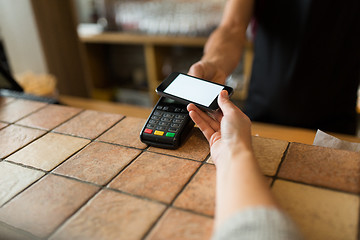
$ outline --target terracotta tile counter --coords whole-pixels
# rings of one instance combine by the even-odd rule
[[[147,146],[139,141],[139,132],[146,119],[55,105],[6,98],[0,101],[0,239],[153,239],[207,239],[211,236],[215,202],[215,168],[210,158],[208,144],[198,129],[194,129],[186,144],[177,150],[166,150]],[[282,207],[295,221],[307,239],[359,239],[360,161],[360,153],[351,152],[253,136],[254,149],[262,171],[269,179],[269,185]]]

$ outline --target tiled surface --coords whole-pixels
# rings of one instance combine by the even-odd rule
[[[112,178],[138,155],[140,154],[140,150],[126,148],[105,143],[96,142],[91,144],[78,153],[57,168],[54,172],[60,174],[95,183],[101,185],[105,184]]]
[[[44,175],[44,173],[40,171],[29,169],[24,167],[9,163],[5,162],[0,162],[0,174],[1,178],[0,191],[0,206],[2,205],[28,186]]]
[[[0,121],[10,122],[14,122],[27,115],[45,106],[47,104],[45,103],[37,102],[25,100],[16,100],[11,102],[0,108]]]
[[[54,133],[49,133],[17,152],[8,157],[6,160],[19,163],[37,168],[48,171],[52,170],[55,167],[91,141],[85,139]]]
[[[196,174],[192,180],[174,202],[174,206],[192,211],[210,216],[214,216],[215,202],[215,197],[216,177],[215,166],[212,164],[204,164]],[[270,186],[272,182],[272,178],[266,178]]]
[[[19,121],[18,120],[17,124],[38,128],[49,130],[57,126],[65,121],[69,119],[81,111],[83,111],[81,109],[70,107],[58,105],[49,105],[44,108]],[[48,120],[51,119],[51,121]]]
[[[194,159],[194,160],[203,161],[208,156],[209,152],[209,145],[205,138],[202,134],[200,130],[198,128],[194,128],[190,136],[185,143],[185,144],[175,151],[174,150],[164,149],[154,147],[150,147],[149,150],[150,151],[166,154],[176,156],[183,158]]]
[[[48,175],[32,186],[26,191],[16,197],[3,207],[0,210],[0,220],[12,225],[18,228],[23,229],[38,237],[46,237],[52,232],[65,220],[69,217],[97,191],[97,187],[71,180],[61,177],[52,175]]]
[[[200,163],[193,161],[181,159],[153,153],[144,153],[123,172],[110,183],[109,187],[133,194],[157,200],[166,203],[170,203],[188,181],[192,175],[200,165]]]
[[[210,239],[212,232],[213,225],[213,221],[211,218],[180,210],[176,209],[170,208],[159,221],[150,234],[146,239],[149,240],[166,240],[170,239],[175,240],[181,240],[185,239],[192,240],[206,240]]]
[[[1,97],[0,95],[0,107],[2,107],[11,102],[15,101],[17,99],[10,97]]]
[[[3,158],[24,146],[45,133],[45,131],[23,127],[12,125],[0,130],[0,158]]]
[[[275,175],[281,161],[287,148],[289,143],[285,141],[265,138],[257,137],[253,136],[252,139],[252,143],[255,156],[259,164],[261,171],[266,175],[271,176]],[[211,157],[206,162],[214,164],[214,163]]]
[[[215,199],[215,166],[210,164],[204,164],[200,169],[194,177],[177,199],[175,200],[174,205],[178,207],[194,211],[195,212],[204,214],[212,216],[214,215]]]
[[[123,194],[105,190],[101,192],[94,198],[77,214],[66,223],[51,239],[96,239],[141,239],[156,220],[165,209],[165,205],[137,198]]]
[[[146,121],[145,119],[129,117],[127,117],[121,121],[99,138],[99,141],[101,141],[118,144],[137,148],[142,149],[146,148],[147,145],[141,142],[139,136],[140,136],[140,132],[142,128]]]
[[[8,126],[8,124],[0,122],[0,129],[4,128],[4,127]]]
[[[307,239],[357,239],[359,215],[359,196],[319,188],[280,180],[274,182],[273,191],[278,201],[283,208],[292,218],[298,225],[306,240]]]
[[[215,200],[215,166],[210,163],[208,144],[198,129],[194,129],[185,145],[176,150],[166,150],[150,147],[140,142],[139,133],[146,119],[129,118],[118,115],[87,111],[77,113],[70,108],[48,105],[33,111],[16,123],[1,121],[0,127],[6,125],[0,131],[0,240],[12,236],[25,240],[31,235],[48,239],[209,239],[212,229]],[[274,181],[272,188],[281,206],[297,222],[307,239],[357,239],[359,227],[359,171],[359,153],[352,153],[344,151],[285,142],[283,141],[253,137],[254,152],[264,174],[268,176],[269,185]],[[21,108],[16,100],[0,103],[2,109],[7,108],[5,117]],[[53,132],[46,132],[59,125]]]
[[[123,117],[122,115],[118,114],[113,114],[101,112],[90,110],[86,110],[67,122],[56,128],[54,131],[67,134],[93,139],[97,137],[102,133],[113,125]]]
[[[313,146],[302,144],[292,143],[289,149],[283,164],[279,172],[279,177],[306,183],[316,185],[342,190],[355,193],[360,193],[360,153],[328,148]]]
[[[0,233],[1,239],[8,240],[34,240],[30,236],[25,233],[18,231],[17,231],[9,226],[0,222]]]
[[[265,175],[271,176],[275,175],[282,158],[287,147],[289,143],[285,141],[278,140],[258,137],[252,137],[252,143],[255,156],[259,163],[260,168]]]

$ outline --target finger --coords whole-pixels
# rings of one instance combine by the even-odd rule
[[[203,69],[203,79],[204,79],[208,80],[213,81],[216,75],[216,69],[210,62],[204,61],[200,61],[200,63]]]
[[[200,61],[192,65],[188,73],[190,75],[200,78],[212,81],[215,78],[216,74],[216,68],[210,62],[204,61]]]
[[[210,141],[212,136],[215,132],[207,122],[203,119],[201,117],[198,113],[192,110],[192,111],[189,112],[189,114],[191,118],[196,124],[200,129],[207,140],[209,143]]]
[[[228,112],[232,110],[236,109],[240,110],[230,101],[228,93],[226,90],[222,90],[219,95],[218,100],[218,104],[220,108],[224,114],[224,115]]]
[[[212,115],[217,122],[221,122],[223,115],[223,114],[220,108],[218,109],[212,113]]]
[[[196,77],[203,78],[204,78],[204,73],[203,64],[202,66],[201,62],[198,62],[194,64],[190,67],[188,74]]]
[[[188,107],[188,111],[192,110],[193,111],[194,111],[205,121],[216,131],[219,131],[220,129],[220,122],[210,116],[209,115],[198,108],[193,104],[189,104]]]

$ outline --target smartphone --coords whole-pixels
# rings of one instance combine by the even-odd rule
[[[169,76],[157,87],[156,91],[160,96],[164,96],[168,98],[173,99],[181,103],[186,104],[193,103],[198,107],[204,110],[209,111],[213,111],[219,108],[217,101],[217,97],[222,90],[228,91],[230,97],[234,91],[231,87],[219,84],[185,74],[176,72],[169,74]]]
[[[152,146],[163,148],[171,149],[175,149],[182,145],[186,140],[194,126],[194,123],[191,119],[186,108],[186,105],[165,97],[160,97],[160,98],[147,120],[145,124],[140,133],[140,140],[145,143]]]

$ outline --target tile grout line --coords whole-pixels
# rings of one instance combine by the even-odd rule
[[[210,215],[198,212],[193,211],[189,209],[181,208],[182,207],[171,206],[172,208],[186,212],[193,214],[195,214],[201,216],[206,217],[210,219],[214,219],[214,216],[212,215]]]
[[[103,143],[115,146],[127,148],[132,149],[143,151],[147,149],[148,148],[150,147],[148,146],[146,146],[146,147],[142,149],[143,148],[140,148],[129,146],[124,145],[110,142],[103,141],[101,140],[95,139],[94,141],[96,142]]]
[[[7,160],[5,159],[7,158],[23,149],[31,144],[41,138],[47,134],[49,133],[46,131],[44,131],[44,133],[35,138],[21,147],[15,150],[2,158],[3,160]],[[18,126],[17,124],[16,126]]]
[[[1,208],[5,206],[7,204],[12,200],[38,182],[42,179],[43,179],[47,176],[54,170],[58,167],[63,163],[81,151],[93,142],[91,141],[83,147],[78,150],[72,154],[63,161],[57,165],[49,171],[38,168],[32,166],[26,165],[8,160],[5,160],[5,162],[11,163],[19,166],[34,170],[37,170],[45,173],[45,174],[32,183],[27,186],[22,190],[18,193],[16,194],[3,204],[0,207]]]
[[[270,188],[272,188],[276,180],[284,180],[290,182],[307,186],[314,187],[325,190],[337,192],[345,194],[348,194],[357,196],[360,194],[358,193],[350,192],[342,189],[338,189],[320,185],[308,183],[291,179],[283,178],[278,176],[278,174],[282,165],[284,162],[290,147],[291,142],[289,142],[287,147],[285,150],[280,162],[277,170],[274,176],[272,176],[273,181],[272,182],[270,186]],[[360,211],[359,213],[359,220],[360,218]],[[360,237],[360,231],[359,233],[359,239]],[[359,227],[360,225],[360,220],[359,222]]]
[[[188,180],[180,190],[178,193],[173,199],[170,203],[170,204],[168,205],[173,206],[173,204],[189,184],[194,178],[200,170],[204,165],[205,163],[205,159],[200,165],[189,178]]]
[[[38,112],[43,109],[52,104],[46,103],[45,105],[27,114],[12,122],[13,123],[15,123],[37,112]],[[32,100],[27,100],[30,101]]]
[[[144,152],[142,151],[137,155],[123,168],[109,180],[105,183],[103,185],[99,185],[94,183],[89,182],[79,179],[73,177],[67,176],[52,172],[49,174],[51,174],[80,182],[84,184],[89,184],[95,186],[99,188],[97,192],[93,195],[83,204],[74,212],[67,218],[53,231],[49,234],[48,238],[55,234],[56,234],[57,231],[69,221],[79,212],[93,199],[102,191],[104,190],[113,191],[128,195],[142,199],[145,199],[140,196],[135,195],[120,191],[116,191],[118,190],[106,187],[122,172],[132,163]],[[150,199],[148,199],[152,201],[154,200]],[[120,122],[121,120],[117,121]],[[93,143],[93,141],[90,142]]]
[[[22,193],[24,192],[32,186],[39,182],[42,179],[49,174],[47,173],[44,174],[44,175],[37,179],[33,182],[28,185],[23,189],[19,192],[13,196],[1,205],[0,204],[0,209],[7,205],[10,202]],[[12,163],[14,162],[9,162],[11,163]],[[6,161],[8,162],[10,161]]]
[[[46,103],[45,105],[25,115],[14,121],[10,122],[5,122],[7,123],[14,124],[14,125],[30,127],[31,126],[29,126],[18,124],[16,123],[18,122],[44,109],[49,106],[53,105],[57,105],[58,104]],[[76,115],[70,118],[72,118],[79,114],[85,110],[86,109],[81,109],[83,110],[76,114],[74,114]],[[19,100],[31,101],[33,100],[21,99]],[[32,128],[39,129],[41,128],[32,127]],[[62,123],[64,123],[71,119],[69,119],[64,122]],[[61,105],[60,103],[60,106],[67,106],[65,105]],[[20,99],[16,99],[16,101],[18,100]],[[59,125],[62,124],[61,122]],[[11,104],[13,102],[12,100]],[[43,130],[45,129],[40,129]]]
[[[92,140],[90,140],[90,142],[83,147],[78,150],[65,159],[60,163],[52,169],[49,171],[48,171],[38,168],[7,160],[5,159],[8,158],[10,156],[23,149],[27,146],[41,138],[47,134],[49,134],[52,130],[56,128],[58,126],[55,126],[55,127],[48,130],[44,130],[45,133],[41,135],[32,141],[20,148],[8,155],[4,158],[4,161],[18,165],[22,167],[25,167],[30,169],[37,170],[44,172],[45,174],[41,177],[29,185],[17,194],[15,195],[3,204],[0,207],[1,208],[17,196],[21,194],[23,192],[28,189],[36,183],[38,182],[46,176],[60,165],[79,152],[89,145],[91,142],[92,144]],[[69,119],[66,121],[68,121],[78,115],[82,112],[85,110],[83,110]],[[13,124],[17,126],[19,125]],[[59,124],[60,125],[64,123]]]
[[[80,112],[64,122],[59,124],[59,125],[54,127],[50,129],[43,129],[29,126],[21,125],[17,124],[16,122],[12,123],[9,124],[6,128],[10,126],[11,125],[22,127],[23,127],[36,130],[40,130],[44,132],[44,134],[42,134],[29,142],[23,146],[17,149],[11,153],[7,155],[3,158],[2,159],[4,160],[10,156],[23,149],[34,142],[38,140],[47,134],[53,132],[51,131],[60,125],[68,121],[81,113],[83,111],[80,111]],[[43,108],[45,108],[44,106]],[[40,112],[40,109],[39,110]]]
[[[83,204],[74,212],[67,218],[53,231],[49,234],[48,238],[55,234],[58,230],[74,217],[78,212],[86,206],[88,202],[89,202],[96,197],[99,193],[105,189],[107,189],[107,185],[115,178],[128,166],[138,158],[143,152],[141,151],[139,154],[134,157],[134,159],[129,162],[125,167],[120,170],[118,174],[116,174],[108,181],[102,185],[96,184],[97,183],[88,182],[83,180],[68,176],[59,174],[54,172],[53,171],[70,158],[72,157],[70,157],[53,169],[50,173],[51,174],[61,177],[80,182],[84,184],[89,184],[98,187],[98,191],[93,195]],[[83,148],[81,149],[85,149],[84,148],[92,143],[94,143],[96,139],[92,140],[91,141],[91,142]],[[114,126],[123,119],[124,118],[122,118],[113,125]],[[112,127],[108,128],[111,129]]]
[[[11,125],[28,128],[31,129],[44,131],[44,134],[43,134],[32,140],[23,146],[19,148],[7,155],[3,158],[1,158],[0,162],[4,160],[10,156],[23,149],[29,145],[50,133],[54,133],[66,136],[74,137],[92,141],[87,145],[96,140],[102,134],[110,129],[123,119],[124,117],[122,118],[98,136],[93,139],[75,135],[64,133],[54,131],[56,128],[73,119],[87,110],[83,109],[82,110],[73,116],[61,123],[60,123],[52,128],[48,129],[44,129],[36,127],[23,125],[19,124],[15,122],[14,123],[10,123],[4,128],[6,128]],[[38,110],[39,111],[43,108],[44,108],[49,105],[47,105]],[[34,113],[38,111],[34,111],[33,113]],[[64,160],[65,162],[68,158]],[[9,161],[7,162],[11,162],[13,161]],[[22,165],[25,166],[27,165]]]
[[[270,188],[272,188],[275,182],[278,178],[278,174],[283,163],[284,162],[291,144],[289,141],[288,144],[282,156],[276,172],[274,176],[273,175],[273,180],[271,184],[270,183]]]
[[[121,114],[117,114],[120,115],[124,116],[121,118],[108,128],[97,136],[97,137],[94,138],[94,142],[95,140],[99,141],[98,138],[99,138],[106,133],[115,126],[121,122],[127,117]]]
[[[80,152],[93,142],[91,139],[90,142],[69,156],[63,161],[57,165],[49,171],[44,170],[42,169],[38,169],[34,167],[10,161],[5,161],[8,162],[24,167],[35,170],[38,170],[44,172],[45,174],[41,177],[29,185],[21,191],[15,195],[3,204],[0,207],[1,208],[3,207],[22,193],[29,189],[32,186],[39,182],[39,181],[52,174],[60,177],[65,177],[65,176],[54,174],[53,171],[69,159]],[[66,219],[63,221],[65,222],[69,219],[78,211],[85,205],[83,204],[75,212]],[[85,204],[97,194],[101,189],[100,187],[97,192],[94,193],[85,203]],[[56,228],[55,231],[51,232],[48,237],[44,237],[46,239],[54,233],[58,228]],[[88,182],[86,183],[92,185],[94,185],[92,183]],[[70,178],[70,179],[75,180],[77,179],[74,179]],[[62,225],[60,223],[59,227]],[[27,231],[23,230],[21,230],[25,232]]]
[[[44,134],[42,134],[29,142],[23,146],[19,148],[7,155],[0,159],[0,161],[6,160],[8,157],[23,149],[32,143],[49,133],[55,133],[67,136],[75,137],[84,139],[89,140],[92,142],[94,141],[100,136],[106,132],[118,123],[123,120],[126,116],[122,118],[110,127],[93,139],[88,138],[75,135],[68,134],[54,131],[56,128],[73,119],[78,116],[82,113],[86,111],[86,109],[82,109],[77,113],[63,122],[62,122],[55,126],[49,129],[44,129],[36,127],[23,125],[16,123],[22,119],[27,117],[43,109],[52,104],[46,104],[46,105],[33,112],[14,122],[6,122],[4,123],[9,124],[0,130],[2,130],[10,126],[11,125],[28,128],[31,129],[44,131]],[[62,105],[65,106],[67,105]]]
[[[0,208],[4,207],[5,205],[16,197],[47,176],[51,173],[57,168],[69,159],[80,152],[94,142],[94,139],[91,139],[78,136],[74,136],[67,134],[59,133],[52,131],[56,128],[73,119],[87,110],[83,109],[76,114],[63,122],[49,129],[42,129],[34,127],[21,125],[20,124],[16,124],[17,121],[8,125],[7,127],[11,125],[19,126],[28,128],[33,129],[40,130],[44,131],[44,134],[43,134],[21,147],[16,150],[3,158],[2,157],[0,162],[4,161],[10,163],[23,167],[34,170],[40,171],[45,173],[45,174],[16,194],[7,201],[1,205],[0,204]],[[88,140],[90,140],[91,141],[84,146],[76,151],[68,157],[64,159],[64,160],[49,171],[44,170],[42,169],[27,165],[11,161],[5,159],[23,149],[34,142],[38,140],[49,133],[53,133],[62,134],[62,135],[76,137]],[[43,107],[27,115],[28,116],[39,111],[44,108],[50,105],[48,104]],[[122,118],[109,128],[106,131],[111,128],[123,119],[124,118]],[[104,132],[100,134],[100,135],[104,133]]]
[[[202,160],[199,160],[183,157],[173,155],[159,152],[152,151],[147,149],[146,151],[150,153],[153,153],[161,155],[168,156],[176,158],[188,160],[193,161],[199,163],[205,162],[207,159],[209,155],[209,154],[205,156],[206,157]]]
[[[104,187],[109,188],[111,188],[107,186],[116,178],[122,173],[134,162],[143,154],[145,149],[142,149],[144,150],[140,150],[142,151],[137,155],[127,164],[116,174],[107,182],[103,185]]]
[[[115,192],[118,193],[133,197],[139,199],[162,205],[169,206],[169,204],[161,201],[159,200],[154,199],[140,195],[132,194],[134,193],[126,192],[121,190],[108,187],[102,187],[102,190]]]
[[[153,223],[140,239],[145,240],[156,226],[160,221],[165,214],[171,206],[167,205],[163,211]]]
[[[78,213],[93,199],[102,191],[102,188],[99,188],[93,195],[89,196],[90,197],[69,216],[65,219],[50,233],[49,233],[47,237],[44,238],[48,239],[52,236],[58,231],[68,222]]]
[[[0,99],[4,98],[5,100],[5,98],[10,99],[10,101],[6,103],[5,103],[2,105],[0,106],[5,106],[16,101],[20,99],[20,98],[11,97],[1,96],[0,95]]]
[[[51,129],[50,132],[53,133],[59,134],[67,136],[75,137],[89,140],[94,141],[98,141],[97,139],[106,132],[108,131],[122,120],[125,117],[123,117],[119,120],[114,123],[115,124],[109,125],[111,126],[107,128],[102,132],[98,134],[98,135],[93,138],[86,137],[73,134],[69,133],[59,132],[55,130],[58,126],[59,127],[65,123],[71,120],[82,113],[86,111],[87,110],[85,110],[80,112],[75,116],[74,116],[66,121]]]
[[[44,133],[20,148],[11,153],[0,160],[10,163],[23,167],[34,170],[40,171],[45,174],[29,185],[2,205],[1,208],[16,197],[43,179],[51,174],[56,176],[63,177],[83,183],[93,185],[99,187],[98,191],[96,192],[82,205],[70,216],[52,232],[49,236],[53,235],[56,231],[60,228],[102,190],[106,190],[113,191],[121,193],[160,204],[167,206],[157,220],[161,219],[163,215],[172,205],[172,204],[185,188],[194,176],[199,170],[207,159],[209,155],[202,161],[191,159],[183,158],[171,155],[148,151],[149,145],[144,149],[139,149],[134,147],[124,146],[117,144],[112,144],[124,147],[137,149],[142,151],[112,178],[104,185],[99,185],[89,182],[70,177],[52,172],[73,156],[77,154],[89,145],[94,142],[103,142],[97,139],[104,134],[112,128],[121,121],[127,117],[124,116],[118,121],[97,136],[93,139],[86,138],[74,135],[62,133],[53,130],[76,117],[85,111],[84,109],[76,114],[65,121],[57,125],[50,129],[43,129],[35,127],[18,124],[19,121],[49,106],[48,104],[40,108],[11,123],[7,123],[7,127],[11,125],[19,126],[44,131]],[[145,152],[148,152],[158,154],[165,155],[181,159],[192,160],[190,161],[201,162],[201,164],[198,168],[190,178],[189,180],[175,197],[172,202],[168,204],[149,198],[128,193],[107,187],[108,184],[119,175],[139,157],[139,156]],[[5,159],[11,155],[19,151],[42,137],[49,133],[57,133],[85,139],[90,141],[89,143],[72,154],[63,161],[53,168],[52,170],[48,171],[34,167],[15,162],[10,161]],[[186,209],[182,209],[185,211],[191,212],[195,214],[200,214]],[[180,207],[175,209],[181,209]],[[149,230],[153,229],[151,227]]]
[[[136,147],[119,144],[117,143],[109,142],[101,140],[95,139],[94,141],[108,144],[122,147],[139,150],[150,153],[152,153],[167,156],[173,157],[175,158],[187,160],[199,163],[206,161],[208,155],[203,159],[205,160],[199,160],[183,157],[173,155],[159,152],[157,152],[149,150],[149,148],[152,146],[148,145],[147,146],[147,147],[143,149]]]
[[[18,228],[8,224],[7,223],[0,220],[0,226],[2,226],[6,228],[7,230],[14,231],[14,232],[20,234],[23,238],[23,236],[27,237],[26,240],[38,240],[42,239],[32,234],[31,233],[20,228]],[[1,235],[0,237],[2,237]],[[14,240],[16,240],[15,238]]]
[[[202,161],[200,165],[190,177],[188,180],[180,190],[175,196],[173,199],[167,206],[164,210],[154,222],[145,233],[141,239],[146,239],[152,231],[160,221],[167,211],[172,207],[173,207],[173,203],[175,202],[178,197],[184,190],[192,180],[194,177],[199,171],[204,164],[205,160],[203,161]],[[209,153],[206,158],[204,159],[207,159],[209,155]]]
[[[332,191],[334,192],[346,194],[355,196],[359,197],[359,193],[356,193],[343,190],[339,189],[332,188],[324,186],[317,185],[304,182],[297,181],[295,180],[289,179],[278,177],[277,180],[280,180],[289,182],[298,184],[303,185],[310,187],[318,188],[324,190]]]
[[[19,125],[14,123],[10,123],[7,127],[11,125],[14,125],[28,128],[32,129],[41,130],[45,133],[41,135],[28,143],[2,158],[0,162],[6,162],[14,164],[23,167],[34,170],[37,170],[45,173],[45,174],[32,183],[27,186],[22,190],[18,193],[16,194],[0,206],[0,208],[4,207],[5,205],[16,197],[47,176],[51,173],[61,165],[73,156],[80,152],[81,151],[95,141],[98,138],[90,139],[77,136],[73,136],[68,134],[58,133],[59,134],[66,135],[74,137],[82,138],[83,139],[90,140],[90,142],[72,154],[63,161],[57,165],[49,171],[48,171],[38,168],[32,166],[26,165],[8,160],[5,159],[23,149],[44,136],[49,133],[53,133],[53,130],[59,126],[67,122],[81,114],[81,113],[85,111],[85,109],[83,109],[83,110],[73,116],[65,121],[52,128],[47,130],[26,126]],[[123,117],[102,133],[98,136],[98,137],[110,129],[125,118],[126,117]],[[138,156],[134,157],[136,158],[143,153],[141,152]],[[49,105],[47,105],[41,108],[42,109]],[[83,182],[86,183],[90,183],[88,182]]]
[[[80,111],[74,115],[60,123],[53,127],[48,129],[46,129],[38,127],[31,126],[20,124],[18,122],[23,119],[21,119],[13,123],[13,124],[17,126],[26,127],[34,129],[47,131],[49,132],[53,132],[55,128],[56,128],[64,124],[65,123],[66,123],[73,119],[85,111],[84,109],[80,109],[82,110]],[[36,113],[35,111],[34,113]]]

